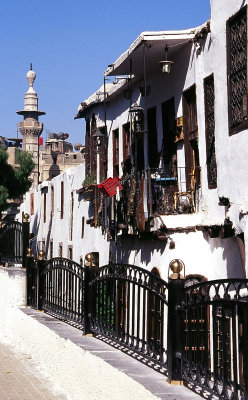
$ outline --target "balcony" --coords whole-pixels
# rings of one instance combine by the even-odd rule
[[[129,233],[136,234],[149,231],[149,225],[146,224],[145,210],[148,210],[148,218],[165,215],[189,214],[196,212],[200,185],[200,169],[191,169],[183,167],[179,167],[172,173],[165,169],[160,168],[147,170],[140,173],[127,175],[122,179],[121,184],[123,188],[117,195],[111,196],[104,194],[97,186],[94,194],[94,198],[90,199],[89,218],[89,222],[93,227],[100,226],[104,230],[108,227],[112,237],[116,237],[117,232],[122,229],[122,233]]]
[[[172,172],[165,169],[151,169],[147,170],[148,182],[150,181],[148,193],[148,206],[150,215],[154,216],[159,215],[194,213],[196,210],[196,193],[200,186],[200,168],[193,169],[193,168],[178,167],[176,171]]]

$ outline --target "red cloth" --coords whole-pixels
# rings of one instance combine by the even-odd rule
[[[39,137],[39,146],[42,146],[43,144],[43,138],[41,137]]]
[[[123,188],[118,179],[116,178],[108,178],[99,184],[98,187],[105,196],[107,196],[111,197],[117,194],[117,189],[118,187],[120,192]]]

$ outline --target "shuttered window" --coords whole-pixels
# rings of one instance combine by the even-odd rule
[[[204,87],[205,109],[205,125],[206,147],[207,168],[208,184],[209,189],[213,189],[217,187],[217,169],[215,149],[215,102],[214,81],[214,77],[215,76],[211,75],[204,80]]]
[[[247,6],[240,11],[227,21],[227,52],[228,92],[228,103],[229,125],[229,134],[231,135],[248,128],[247,111],[247,86],[248,88],[247,79]]]

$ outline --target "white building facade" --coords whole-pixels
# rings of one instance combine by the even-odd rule
[[[76,118],[86,118],[85,162],[81,166],[67,170],[49,182],[44,182],[27,195],[21,211],[31,214],[31,224],[37,248],[43,248],[48,258],[61,256],[81,262],[87,253],[93,253],[100,266],[112,261],[138,265],[156,273],[167,280],[169,262],[177,257],[185,263],[186,275],[198,275],[207,280],[224,278],[247,277],[248,267],[247,247],[248,233],[248,191],[246,167],[248,137],[247,80],[247,0],[211,0],[211,19],[200,27],[184,31],[144,32],[134,42],[105,72],[104,85],[80,105]],[[111,189],[102,190],[96,185],[108,178],[116,178]],[[170,74],[161,72],[161,61],[172,61]],[[85,178],[96,182],[90,186],[82,185]]]

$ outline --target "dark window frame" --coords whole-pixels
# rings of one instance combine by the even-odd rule
[[[61,208],[60,219],[63,219],[64,217],[64,183],[62,180],[61,185]]]
[[[229,132],[229,136],[236,134],[248,128],[248,59],[247,54],[248,48],[247,44],[248,34],[248,10],[247,5],[240,10],[227,20],[226,24],[227,52],[226,51],[227,58],[227,83],[228,105],[228,116]],[[232,58],[231,49],[232,46],[231,41],[231,28],[234,24],[243,14],[246,16],[246,40],[244,41],[246,46],[245,50],[246,60],[245,72],[246,76],[246,94],[243,95],[242,102],[243,115],[244,121],[239,123],[235,126],[233,126],[232,117],[232,90],[231,79],[239,74],[242,70],[242,69],[232,72],[232,66],[235,65],[231,62],[235,59],[234,55]],[[242,41],[238,41],[239,45]]]
[[[199,149],[198,142],[198,121],[197,98],[197,87],[195,83],[192,86],[183,91],[182,106],[183,104],[183,122],[184,140],[185,162],[186,182],[186,186],[187,190],[192,190],[192,170],[195,170],[194,183],[198,188],[201,186]]]
[[[46,216],[47,200],[47,192],[44,192],[43,195],[43,207],[44,205],[43,212],[43,222],[46,223]]]
[[[149,167],[153,169],[154,168],[158,168],[159,162],[158,144],[157,125],[157,108],[158,107],[154,106],[147,109],[147,119],[148,141],[148,159]]]
[[[123,145],[123,162],[125,162],[131,155],[131,135],[130,128],[130,124],[129,122],[122,125]]]
[[[119,128],[113,130],[113,177],[119,178]]]
[[[209,189],[213,189],[217,188],[217,168],[215,146],[215,95],[214,74],[211,74],[204,79],[204,94],[205,116],[205,128],[206,150],[206,159],[207,169],[208,187]],[[212,98],[209,97],[209,92],[213,90],[212,96]]]
[[[30,215],[33,215],[34,213],[34,193],[31,193],[30,196]]]

